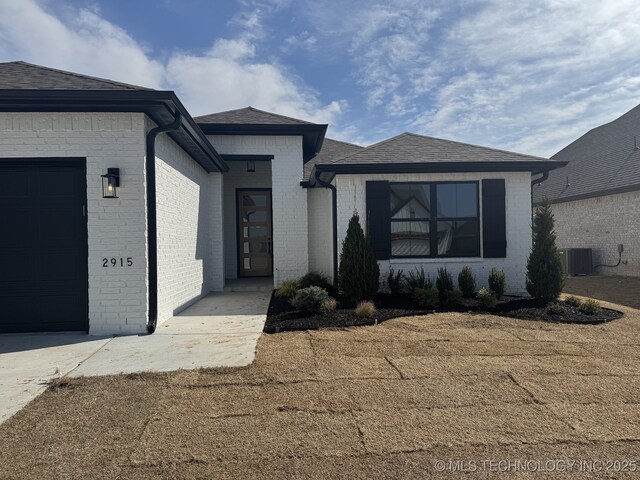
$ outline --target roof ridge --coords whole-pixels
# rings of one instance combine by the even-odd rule
[[[196,121],[199,119],[204,119],[208,117],[213,117],[226,114],[245,111],[249,111],[260,114],[268,116],[275,119],[285,119],[293,122],[289,124],[285,123],[281,123],[281,125],[297,125],[301,124],[314,125],[322,125],[324,124],[319,124],[300,119],[263,110],[261,110],[249,105],[249,106],[217,112],[215,112],[195,117]]]
[[[42,65],[35,64],[20,60],[16,61],[3,63],[9,64],[11,63],[24,65],[31,68],[41,69],[72,76],[77,78],[86,79],[88,78],[97,81],[116,86],[126,87],[132,89],[137,89],[156,90],[151,88],[117,81],[95,76],[83,74],[79,73],[55,68]]]
[[[353,143],[349,142],[347,142],[342,140],[338,140],[333,138],[327,137],[325,137],[325,140],[329,140],[335,142],[341,143],[343,144],[361,148],[362,149],[367,147]]]
[[[364,147],[357,151],[344,156],[334,160],[328,163],[335,163],[355,155],[363,153],[364,150],[368,150],[380,145],[388,143],[401,137],[405,136],[409,134],[407,131],[402,133],[394,136],[380,141],[371,145]]]
[[[550,160],[550,158],[541,157],[537,155],[532,155],[491,147],[483,146],[475,144],[464,142],[425,135],[418,134],[409,132],[406,132],[406,135],[414,136],[415,137],[431,139],[444,142],[452,143],[465,146],[483,149],[486,150],[490,150],[513,155],[514,154],[529,157],[533,157],[538,158],[544,160]]]

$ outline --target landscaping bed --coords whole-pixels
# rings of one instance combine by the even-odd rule
[[[284,331],[307,330],[372,325],[394,318],[406,316],[425,315],[441,312],[462,312],[491,314],[520,319],[560,323],[593,324],[605,323],[623,317],[622,312],[601,307],[597,313],[588,314],[581,311],[579,307],[564,301],[555,302],[551,307],[527,297],[503,296],[495,307],[490,309],[482,308],[475,299],[463,299],[459,305],[448,305],[425,309],[414,304],[410,294],[394,295],[379,293],[372,299],[377,311],[370,317],[359,317],[355,311],[355,303],[334,295],[337,301],[335,310],[312,313],[294,309],[288,298],[278,297],[273,293],[269,307],[264,332],[273,333]]]

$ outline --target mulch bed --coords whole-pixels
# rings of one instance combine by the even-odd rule
[[[591,315],[583,313],[575,307],[564,302],[560,302],[565,308],[562,313],[551,313],[545,305],[530,298],[522,297],[504,296],[492,310],[483,309],[474,299],[464,299],[461,305],[449,306],[441,306],[434,309],[424,309],[415,305],[409,295],[378,294],[372,299],[378,311],[371,317],[359,317],[354,313],[355,303],[334,295],[337,300],[336,310],[320,313],[309,313],[294,309],[287,298],[277,297],[274,292],[268,309],[266,323],[264,329],[264,333],[276,333],[284,331],[310,330],[372,325],[394,318],[407,316],[424,315],[441,312],[455,312],[484,313],[521,319],[559,323],[598,324],[604,323],[623,317],[622,313],[613,309],[602,308],[598,313]]]

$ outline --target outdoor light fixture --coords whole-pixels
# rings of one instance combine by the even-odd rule
[[[256,171],[255,166],[255,160],[247,160],[247,172],[254,172]]]
[[[102,186],[103,198],[117,198],[117,191],[116,187],[120,186],[119,168],[107,168],[107,174],[101,175],[102,181]]]

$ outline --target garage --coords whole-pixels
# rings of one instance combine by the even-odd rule
[[[86,200],[86,159],[51,159],[0,159],[0,290],[0,333],[70,331],[88,331],[88,271]]]

